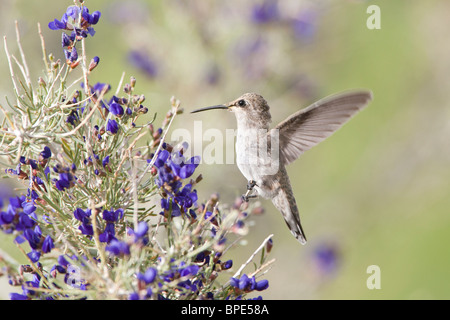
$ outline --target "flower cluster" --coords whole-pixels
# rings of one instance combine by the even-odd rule
[[[28,281],[25,281],[22,285],[22,293],[11,293],[10,295],[10,299],[13,300],[28,300],[34,297],[38,297],[39,296],[38,291],[32,289],[39,288],[40,286],[40,279],[41,279],[40,275],[36,273],[32,275],[32,280]],[[52,299],[49,297],[47,297],[48,300]]]
[[[27,254],[32,262],[37,262],[42,254],[50,252],[54,247],[53,238],[49,235],[44,236],[39,225],[37,224],[38,216],[36,215],[37,203],[43,202],[38,193],[46,190],[45,184],[43,179],[48,179],[49,175],[49,168],[47,165],[52,153],[49,147],[45,146],[43,150],[39,155],[37,160],[24,158],[24,156],[20,157],[20,162],[15,169],[6,169],[5,172],[13,176],[18,176],[19,179],[30,181],[27,191],[27,195],[23,195],[9,198],[9,203],[5,211],[0,211],[0,228],[6,233],[12,233],[16,234],[15,241],[20,244],[27,240],[32,251]],[[30,169],[30,175],[21,170],[23,165],[28,165]],[[0,198],[0,210],[5,206],[4,200]],[[43,216],[45,223],[48,223],[45,216]]]
[[[183,186],[182,180],[191,177],[200,162],[200,157],[196,156],[189,159],[185,158],[182,153],[183,149],[171,153],[165,149],[157,154],[154,165],[157,170],[156,182],[162,193],[161,206],[163,210],[160,214],[165,215],[170,211],[173,218],[185,214],[190,214],[194,219],[196,216],[194,210],[190,209],[196,203],[198,198],[196,190],[193,187],[194,181]],[[163,145],[167,148],[167,144]]]
[[[149,229],[148,224],[144,221],[140,221],[135,231],[129,227],[127,234],[131,237],[126,241],[121,241],[113,237],[108,241],[103,241],[110,243],[106,247],[106,251],[108,251],[111,255],[116,256],[121,256],[119,257],[130,255],[130,251],[132,246],[141,247],[147,245],[149,241],[147,234]],[[112,232],[115,229],[111,228]],[[105,232],[102,234],[105,234],[106,230],[105,228]],[[110,223],[106,226],[111,225]],[[102,241],[102,239],[99,240]]]
[[[31,261],[36,262],[38,261],[42,253],[49,253],[54,247],[53,239],[48,235],[44,237],[39,226],[36,222],[38,218],[35,213],[36,209],[35,202],[35,196],[29,200],[25,195],[18,197],[13,197],[9,198],[9,203],[5,211],[0,211],[0,228],[6,233],[15,233],[16,235],[15,241],[20,244],[27,240],[32,250],[32,251],[27,254]],[[0,201],[0,209],[3,209],[3,201]]]
[[[86,290],[89,284],[83,279],[79,276],[79,268],[76,264],[80,259],[75,255],[70,256],[64,255],[59,255],[57,259],[57,264],[55,264],[51,267],[50,274],[53,279],[57,278],[58,274],[64,274],[63,282],[73,288],[76,288],[82,290]],[[84,256],[82,260],[87,260]]]
[[[76,170],[76,165],[72,163],[71,167],[63,167],[59,164],[58,164],[53,167],[53,171],[58,174],[58,178],[53,178],[52,181],[53,181],[55,186],[58,190],[63,191],[70,188],[74,186],[77,178],[74,174]]]
[[[64,32],[62,34],[62,47],[65,48],[64,51],[67,63],[73,68],[77,66],[78,62],[78,53],[76,47],[76,42],[90,35],[93,36],[96,30],[91,26],[97,24],[101,15],[100,11],[96,11],[90,14],[88,8],[84,6],[80,7],[76,6],[70,6],[60,20],[55,19],[54,21],[49,22],[48,27],[53,30],[65,30],[72,31],[69,35]],[[96,59],[98,64],[98,56]]]
[[[246,274],[243,274],[240,279],[232,278],[231,279],[231,285],[241,292],[250,292],[254,290],[259,291],[260,291],[264,290],[268,288],[269,284],[267,280],[256,281],[254,276],[253,275],[250,279]]]

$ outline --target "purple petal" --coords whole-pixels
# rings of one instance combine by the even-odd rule
[[[262,280],[257,282],[255,288],[257,291],[261,291],[267,289],[269,287],[269,283],[268,280]]]
[[[27,255],[33,263],[36,263],[40,258],[41,253],[38,251],[32,250],[31,252],[27,254]]]
[[[42,250],[44,253],[48,253],[49,252],[54,248],[54,244],[52,238],[48,235],[44,240],[43,244],[42,245]]]

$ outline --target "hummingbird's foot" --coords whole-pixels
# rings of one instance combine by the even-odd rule
[[[242,195],[242,200],[245,202],[249,202],[249,199],[257,198],[259,196],[255,195],[249,195],[246,194]]]
[[[252,191],[254,187],[257,186],[256,181],[254,180],[249,180],[247,186],[247,190],[251,191],[251,189]]]
[[[249,199],[254,198],[255,198],[259,195],[255,194],[251,195],[250,194],[253,190],[254,187],[257,186],[256,181],[252,180],[249,180],[247,186],[247,192],[243,195],[242,196],[242,200],[246,202],[249,202]]]

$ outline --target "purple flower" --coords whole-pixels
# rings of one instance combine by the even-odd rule
[[[137,274],[137,279],[142,281],[148,284],[152,283],[155,279],[157,275],[157,271],[155,268],[149,267],[144,274],[140,273]]]
[[[39,246],[41,241],[41,234],[40,229],[36,229],[34,230],[30,228],[26,228],[28,229],[25,229],[23,234],[26,240],[28,240],[29,243],[31,248],[34,249],[38,249]]]
[[[322,244],[317,248],[315,249],[314,254],[314,259],[316,262],[317,266],[323,273],[327,273],[329,274],[333,272],[337,269],[338,264],[339,254],[338,250],[334,246],[326,244]]]
[[[77,19],[79,14],[79,7],[77,6],[69,6],[67,9],[65,15],[66,13],[67,17],[71,17],[73,19]]]
[[[200,268],[200,267],[196,265],[192,265],[187,267],[186,267],[180,270],[180,276],[183,277],[192,275],[195,276],[198,272]]]
[[[52,153],[49,147],[47,146],[45,146],[43,151],[39,154],[45,159],[47,159],[51,157],[52,155]]]
[[[89,218],[91,214],[91,210],[89,209],[86,211],[80,208],[76,208],[76,209],[73,213],[75,218],[83,223],[87,223],[89,222]]]
[[[163,167],[168,158],[169,158],[170,154],[167,150],[161,150],[158,154],[154,164],[157,168],[159,168]]]
[[[226,269],[230,269],[232,267],[233,263],[233,261],[231,260],[227,260],[229,261],[224,262],[222,266],[222,268],[226,270]]]
[[[133,66],[142,71],[150,77],[154,77],[158,74],[156,65],[150,58],[147,54],[141,51],[133,50],[128,55],[128,60]]]
[[[141,221],[140,223],[139,221],[138,227],[134,234],[135,234],[136,237],[141,238],[147,235],[148,230],[149,228],[147,222],[143,221]]]
[[[300,40],[311,40],[314,35],[316,31],[316,25],[317,13],[311,10],[305,10],[300,13],[297,18],[293,20],[292,25],[292,29],[296,38]]]
[[[48,27],[52,30],[73,30],[77,22],[80,12],[80,8],[76,6],[69,6],[64,14],[60,20],[55,19],[48,24]],[[81,15],[83,20],[80,23],[82,29],[76,29],[76,34],[85,37],[89,34],[93,36],[95,32],[91,26],[97,24],[101,15],[99,11],[89,14],[89,9],[86,7],[82,7]],[[71,20],[69,24],[69,17]]]
[[[53,179],[55,186],[58,190],[63,191],[66,189],[69,189],[74,183],[74,176],[70,173],[66,172],[62,172],[64,173],[59,173],[59,179]]]
[[[68,117],[67,116],[66,122],[72,124],[70,125],[74,126],[77,124],[75,123],[79,121],[79,116],[77,111],[76,110],[72,110]]]
[[[107,224],[103,233],[100,234],[99,237],[100,242],[103,242],[110,243],[111,241],[116,239],[115,236],[115,227],[114,223],[107,223]]]
[[[47,253],[51,251],[54,247],[53,239],[48,235],[47,236],[44,240],[42,246],[42,251],[45,253]]]
[[[97,82],[91,89],[91,92],[97,94],[95,95],[100,96],[103,91],[105,95],[110,89],[111,91],[111,86],[110,84]]]
[[[128,230],[128,235],[133,236],[134,236],[134,242],[136,243],[140,241],[145,245],[147,244],[149,240],[148,241],[147,233],[149,228],[146,221],[142,221],[140,222],[139,222],[136,230],[134,230],[130,228]]]
[[[27,177],[26,173],[24,173],[21,169],[21,163],[18,163],[16,167],[16,169],[5,169],[5,172],[11,175],[23,176]],[[23,157],[21,157],[21,161],[24,165],[26,163],[22,162]]]
[[[195,262],[201,263],[205,263],[203,264],[209,265],[210,257],[209,252],[208,252],[202,251],[204,252],[200,252],[197,256],[196,255]]]
[[[98,56],[95,56],[95,57],[91,59],[89,66],[89,71],[92,71],[98,64],[100,60]]]
[[[278,5],[276,0],[265,0],[260,4],[254,5],[252,9],[252,12],[251,17],[252,21],[258,24],[262,24],[267,23],[278,20],[279,18],[279,14]]]
[[[93,25],[97,24],[101,15],[101,13],[102,12],[96,11],[91,14],[89,14],[89,10],[87,7],[83,7],[82,16],[82,17],[85,21],[91,25]]]
[[[48,27],[52,30],[68,29],[67,24],[67,22],[68,18],[66,13],[62,16],[61,21],[54,19],[54,21],[49,22]]]
[[[116,210],[110,210],[112,211],[104,210],[103,213],[103,219],[110,222],[115,222],[122,218],[123,218],[124,213],[123,209],[120,209]]]
[[[128,297],[128,300],[140,300],[139,294],[135,292],[131,293]]]
[[[23,212],[27,214],[28,215],[32,214],[36,209],[36,207],[35,207],[33,202],[25,202],[27,203],[23,204]]]
[[[196,190],[192,190],[192,184],[186,184],[180,192],[176,193],[175,198],[175,199],[177,203],[185,208],[189,208],[196,202],[198,198]]]
[[[94,233],[92,225],[85,223],[83,223],[79,226],[79,230],[85,235],[92,236]]]
[[[263,280],[256,282],[254,275],[251,279],[245,274],[243,274],[240,279],[232,278],[230,280],[230,285],[237,288],[242,291],[247,292],[253,291],[254,290],[261,291],[267,289],[269,286],[268,280]]]
[[[180,171],[179,172],[179,176],[183,179],[189,178],[194,172],[198,165],[200,161],[200,157],[199,156],[195,156],[197,157],[194,157],[185,162],[183,166],[182,164]]]
[[[129,255],[130,253],[130,249],[128,244],[124,242],[116,240],[112,240],[108,246],[106,246],[105,250],[108,251],[114,255],[117,256]]]
[[[65,50],[66,58],[67,61],[73,62],[77,61],[78,57],[78,53],[76,48],[74,47],[73,46],[71,51]]]
[[[32,250],[32,251],[27,254],[27,255],[32,262],[35,263],[38,261],[39,261],[41,254],[40,252],[36,250]]]
[[[178,286],[192,291],[192,292],[196,292],[198,291],[198,287],[202,285],[202,284],[200,280],[192,281],[189,278],[188,280],[182,281],[178,283]]]
[[[72,41],[69,36],[65,33],[63,31],[62,35],[62,39],[61,40],[63,49],[65,47],[67,47],[72,45]]]
[[[14,211],[7,210],[9,211],[4,212],[0,212],[0,225],[7,225],[13,222],[14,216],[15,216]]]
[[[216,221],[215,216],[212,211],[207,211],[204,216],[205,221],[206,220],[209,220],[211,223],[216,224],[217,224],[217,219]]]
[[[25,295],[17,293],[11,293],[9,294],[10,300],[28,300],[28,297]]]
[[[22,208],[22,204],[25,199],[21,197],[12,197],[8,199],[11,207],[15,209],[20,209]]]
[[[108,165],[109,163],[110,157],[109,155],[105,157],[104,158],[102,161],[102,166],[104,167]]]
[[[124,115],[124,110],[122,106],[119,104],[114,102],[110,104],[109,112],[110,111],[113,115],[120,117]]]
[[[19,217],[18,222],[15,226],[16,228],[16,230],[22,231],[26,229],[27,228],[32,228],[35,224],[36,222],[30,218],[27,214],[22,213],[24,212],[19,212],[21,213],[18,213]]]
[[[64,255],[60,255],[60,257],[59,255],[57,261],[59,265],[65,268],[70,264],[67,260],[68,259],[65,259]]]
[[[113,120],[109,119],[106,126],[106,130],[110,132],[112,134],[116,134],[118,132],[119,128],[119,126],[115,120]]]
[[[260,291],[266,290],[269,286],[269,284],[268,280],[263,280],[256,282],[255,289],[255,290]]]

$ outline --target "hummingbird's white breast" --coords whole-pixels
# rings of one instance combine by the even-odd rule
[[[267,198],[271,196],[271,188],[267,190],[268,183],[279,171],[280,164],[278,154],[278,145],[272,145],[267,138],[267,129],[248,129],[242,130],[238,126],[236,144],[236,160],[238,168],[248,181],[252,180],[256,182],[255,188],[259,195]]]

